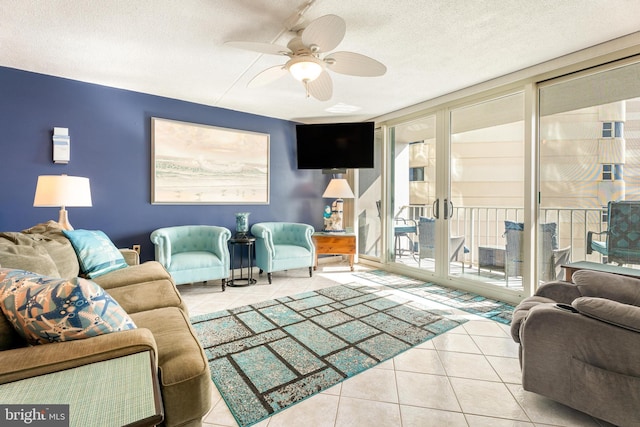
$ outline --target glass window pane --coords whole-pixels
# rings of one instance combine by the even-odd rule
[[[380,259],[381,255],[381,237],[382,233],[380,208],[381,204],[382,185],[381,176],[381,158],[383,139],[383,133],[380,129],[376,129],[374,136],[374,169],[358,169],[358,242],[359,247],[358,250],[359,255],[376,259]]]
[[[465,263],[464,277],[502,287],[522,289],[522,247],[524,203],[524,93],[517,93],[477,104],[456,109],[451,112],[451,201],[453,205],[453,218],[449,220],[450,250],[455,250],[458,236],[464,238],[461,250],[450,256],[450,271],[454,274],[456,266]]]
[[[640,82],[637,77],[640,72],[640,64],[636,63],[564,81],[560,80],[540,89],[540,189],[541,193],[540,216],[543,221],[558,223],[557,239],[558,249],[569,248],[564,262],[589,261],[597,264],[604,263],[622,264],[627,267],[640,268],[640,221],[634,219],[640,212]]]

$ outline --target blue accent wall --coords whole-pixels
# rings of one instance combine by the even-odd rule
[[[58,218],[58,208],[33,207],[33,199],[38,175],[66,174],[90,178],[93,207],[68,207],[70,223],[77,229],[101,229],[120,247],[142,244],[142,260],[154,259],[153,248],[148,236],[154,229],[166,226],[189,224],[207,224],[224,226],[235,231],[235,212],[250,212],[250,224],[263,221],[291,221],[308,223],[321,230],[323,208],[327,201],[321,198],[329,177],[315,170],[296,170],[295,123],[287,121],[66,79],[0,67],[0,150],[2,161],[0,172],[0,231],[19,231],[45,221]],[[270,134],[270,203],[266,205],[151,205],[151,120],[152,116],[189,122]],[[52,135],[54,127],[68,127],[71,140],[71,160],[68,165],[54,164],[52,160]]]

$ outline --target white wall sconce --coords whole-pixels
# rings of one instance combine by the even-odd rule
[[[68,128],[54,127],[53,140],[53,162],[60,164],[65,164],[69,163],[70,159],[70,139],[69,132]]]

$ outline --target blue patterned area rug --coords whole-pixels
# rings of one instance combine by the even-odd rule
[[[354,276],[376,283],[400,290],[435,301],[454,308],[505,324],[511,323],[514,306],[508,303],[480,296],[476,294],[442,286],[412,278],[381,270],[374,270],[360,273],[355,273]]]
[[[240,426],[249,426],[398,354],[466,322],[464,317],[418,296],[374,283],[370,285],[356,284],[336,286],[200,316],[193,317],[191,321],[208,358],[213,380]]]

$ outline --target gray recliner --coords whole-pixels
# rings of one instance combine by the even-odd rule
[[[520,344],[520,362],[522,370],[522,383],[525,390],[537,393],[598,418],[619,426],[640,426],[640,284],[640,280],[619,275],[586,270],[581,270],[573,274],[574,283],[555,281],[542,285],[533,296],[525,299],[514,310],[511,331],[512,338]]]

